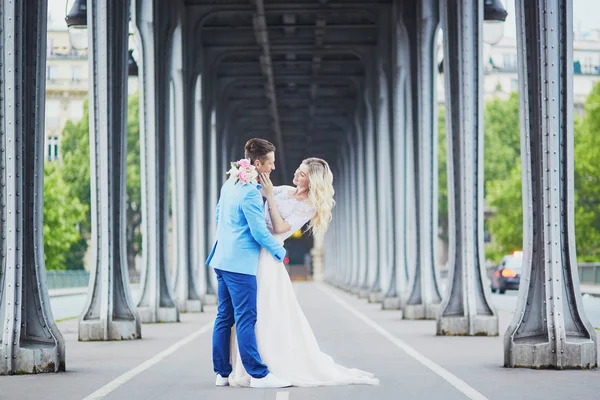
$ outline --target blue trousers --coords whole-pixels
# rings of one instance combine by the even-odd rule
[[[257,346],[255,332],[255,326],[257,318],[256,304],[257,290],[256,276],[225,271],[215,269],[218,283],[218,311],[213,332],[213,358],[214,372],[224,377],[228,377],[232,370],[230,359],[230,350],[231,328],[235,322],[238,345],[242,362],[249,375],[255,378],[262,378],[268,374],[268,367],[262,363]]]

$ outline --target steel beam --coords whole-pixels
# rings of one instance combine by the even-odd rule
[[[505,335],[505,367],[556,368],[593,368],[597,366],[596,332],[585,315],[579,286],[575,244],[574,211],[573,88],[573,0],[517,0],[516,4],[521,120],[521,150],[523,185],[523,264],[517,309],[512,322]]]
[[[417,247],[415,273],[410,292],[403,314],[404,319],[436,319],[441,298],[438,286],[435,262],[437,227],[437,120],[435,94],[435,81],[436,77],[434,39],[436,35],[439,21],[439,13],[438,0],[416,0],[416,2],[402,2],[402,15],[408,33],[410,46],[412,119],[414,146],[414,179],[412,186],[416,197],[415,208],[417,221],[415,232]]]
[[[444,297],[437,322],[437,335],[498,335],[498,317],[491,302],[489,286],[483,282],[487,280],[484,260],[483,231],[483,99],[482,41],[483,3],[478,0],[441,0],[441,11],[444,36],[444,65],[446,102],[448,174],[449,223],[451,235],[449,251],[449,264],[450,272],[449,287]]]
[[[52,315],[46,284],[43,244],[44,128],[47,2],[43,0],[5,1],[0,7],[0,33],[2,40],[0,47],[0,181],[2,188],[0,195],[1,237],[0,272],[0,375],[57,372],[65,370],[65,343]]]
[[[170,143],[169,138],[169,87],[171,64],[171,38],[175,25],[174,7],[160,0],[133,0],[135,5],[132,17],[137,28],[143,51],[140,64],[140,144],[142,162],[141,171],[143,220],[142,225],[144,268],[142,278],[142,296],[137,306],[142,322],[179,322],[179,312],[170,289],[168,261],[168,206],[169,192],[168,188]]]
[[[277,149],[277,154],[279,158],[280,170],[280,174],[284,179],[288,177],[285,159],[285,152],[281,127],[279,117],[275,87],[275,83],[271,55],[271,47],[269,41],[269,34],[267,29],[264,0],[254,0],[256,7],[256,15],[253,21],[254,26],[258,43],[262,51],[260,59],[262,69],[267,81],[265,88],[267,98],[271,100],[270,105],[271,115],[273,120],[272,125],[274,132]]]

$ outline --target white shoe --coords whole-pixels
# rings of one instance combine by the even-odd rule
[[[218,387],[220,387],[229,386],[229,382],[227,377],[223,377],[219,374],[217,374],[216,379],[215,385]]]
[[[267,373],[269,374],[262,378],[251,378],[250,387],[255,388],[280,388],[292,386],[291,382],[281,379],[277,377],[271,373]]]

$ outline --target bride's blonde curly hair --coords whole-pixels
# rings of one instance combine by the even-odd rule
[[[332,210],[335,204],[334,196],[335,192],[333,188],[333,175],[327,162],[319,158],[307,158],[301,163],[308,167],[309,171],[308,175],[309,179],[309,203],[317,210],[314,216],[311,220],[308,228],[314,236],[322,238],[327,230],[332,217]]]

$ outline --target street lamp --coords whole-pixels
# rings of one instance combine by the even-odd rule
[[[85,50],[88,46],[87,14],[87,4],[86,0],[75,0],[75,1],[70,11],[65,18],[66,23],[68,27],[70,40],[72,47],[78,50]],[[68,0],[66,6],[67,8]]]
[[[503,37],[504,23],[508,13],[503,6],[501,0],[484,0],[484,16],[483,39],[487,44],[493,45],[497,44]]]
[[[136,62],[134,58],[133,57],[133,51],[131,48],[128,53],[128,75],[131,76],[138,76],[138,67]]]

